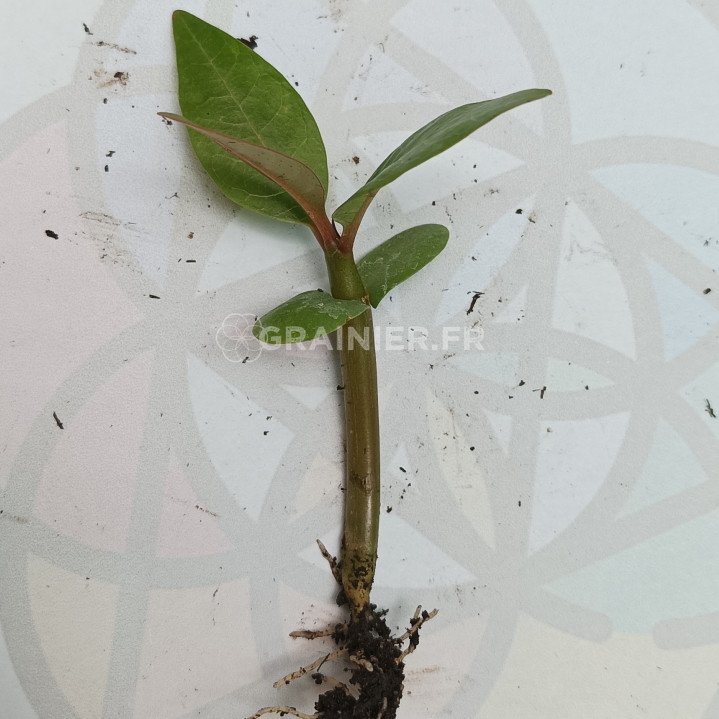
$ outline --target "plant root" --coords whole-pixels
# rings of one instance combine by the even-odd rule
[[[315,714],[306,714],[293,707],[281,706],[263,708],[248,719],[255,719],[272,713],[302,719],[395,719],[403,691],[405,659],[418,647],[420,631],[426,622],[436,616],[438,610],[426,611],[419,606],[410,620],[408,629],[402,635],[394,636],[385,622],[386,610],[379,610],[371,603],[364,611],[342,623],[318,631],[300,630],[291,632],[290,636],[310,640],[331,637],[337,648],[275,682],[275,688],[279,688],[308,675],[318,684],[327,683],[331,688],[323,692],[315,702]],[[343,671],[350,676],[346,684],[331,676],[326,676],[318,671],[325,663],[345,660]],[[335,557],[318,541],[321,553],[328,562],[333,575],[341,587],[341,568]]]
[[[410,621],[410,628],[402,635],[398,639],[399,643],[409,640],[408,646],[403,650],[398,659],[398,663],[403,662],[405,658],[415,650],[419,642],[419,631],[424,624],[436,616],[438,612],[437,608],[429,612],[423,611],[420,604],[417,608],[413,617]]]
[[[334,627],[330,627],[323,630],[318,630],[314,631],[310,630],[296,630],[289,633],[289,636],[293,638],[302,638],[310,640],[321,638],[334,636],[334,634],[338,631],[338,627],[342,627],[346,625],[339,624]]]
[[[341,588],[342,584],[342,577],[340,564],[336,557],[332,556],[320,539],[317,539],[316,541],[322,555],[328,563],[333,576],[335,580]]]
[[[323,666],[328,661],[333,661],[346,654],[346,649],[340,648],[333,652],[327,654],[323,657],[321,657],[314,662],[297,670],[274,682],[273,687],[280,688],[310,673],[314,672]]]
[[[298,719],[318,719],[318,715],[299,712],[296,708],[287,706],[274,706],[261,709],[250,717],[247,719],[259,719],[260,717],[272,714],[278,714],[281,716],[290,716],[295,717]]]

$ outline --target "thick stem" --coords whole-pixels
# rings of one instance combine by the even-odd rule
[[[371,307],[367,311],[346,323],[340,336],[342,376],[344,388],[346,436],[346,468],[345,513],[342,553],[342,583],[354,615],[359,616],[368,604],[375,571],[380,510],[380,450],[376,361]],[[351,254],[334,251],[325,254],[333,297],[343,299],[359,299],[368,303],[367,294]]]

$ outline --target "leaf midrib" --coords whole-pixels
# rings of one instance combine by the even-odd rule
[[[245,118],[248,126],[255,135],[259,142],[263,147],[267,146],[247,114],[242,105],[220,72],[215,64],[215,59],[211,57],[204,46],[186,22],[185,24],[187,31],[201,51],[227,91],[230,98],[235,102],[237,107]],[[256,80],[252,90],[257,85]]]

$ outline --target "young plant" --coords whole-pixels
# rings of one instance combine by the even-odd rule
[[[315,120],[298,93],[282,75],[244,43],[183,10],[173,14],[179,84],[179,102],[183,115],[160,113],[163,117],[188,126],[191,145],[206,171],[230,200],[245,208],[284,222],[308,225],[323,252],[328,273],[330,293],[314,290],[299,294],[261,317],[252,331],[260,340],[271,344],[310,340],[342,329],[339,346],[344,392],[346,461],[345,512],[340,561],[319,545],[341,587],[340,598],[350,611],[347,622],[324,632],[296,632],[301,637],[333,636],[337,651],[275,683],[280,686],[313,671],[326,661],[346,658],[352,667],[351,688],[339,682],[319,697],[312,716],[291,707],[267,707],[254,715],[276,714],[327,719],[393,719],[402,696],[404,660],[417,644],[419,627],[434,614],[418,610],[403,636],[392,636],[380,612],[370,601],[377,557],[380,510],[380,449],[376,369],[372,313],[387,293],[433,260],[446,245],[449,233],[442,225],[428,224],[405,229],[355,262],[354,243],[365,211],[381,189],[408,171],[439,154],[501,114],[523,104],[550,95],[550,90],[531,89],[490,100],[466,104],[441,115],[410,136],[382,162],[365,184],[328,216],[325,208],[328,186],[326,150]]]

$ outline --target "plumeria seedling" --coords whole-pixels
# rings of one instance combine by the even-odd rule
[[[320,678],[319,667],[338,660],[350,663],[350,685],[337,681],[317,699],[314,714],[306,714],[291,706],[268,706],[252,716],[275,714],[320,719],[394,719],[402,694],[405,658],[417,644],[419,627],[435,613],[418,610],[404,635],[393,637],[371,598],[377,555],[380,509],[380,448],[376,364],[371,314],[388,292],[432,261],[444,249],[450,234],[445,226],[427,223],[401,231],[356,261],[354,245],[363,216],[377,194],[397,178],[449,148],[502,113],[550,94],[546,89],[523,90],[499,98],[466,104],[444,113],[408,137],[377,168],[364,185],[331,213],[327,214],[328,169],[325,147],[316,121],[293,85],[248,45],[185,11],[176,11],[173,20],[182,115],[161,112],[161,116],[187,126],[192,146],[201,164],[227,198],[242,207],[283,222],[307,225],[315,236],[326,262],[330,293],[317,290],[303,292],[260,317],[252,331],[258,339],[273,344],[314,339],[341,329],[343,338],[356,337],[356,342],[338,341],[344,391],[346,457],[345,508],[341,555],[338,561],[320,546],[340,587],[340,599],[348,608],[348,621],[325,632],[293,632],[300,637],[332,636],[337,650],[275,683],[281,686],[308,674]]]

